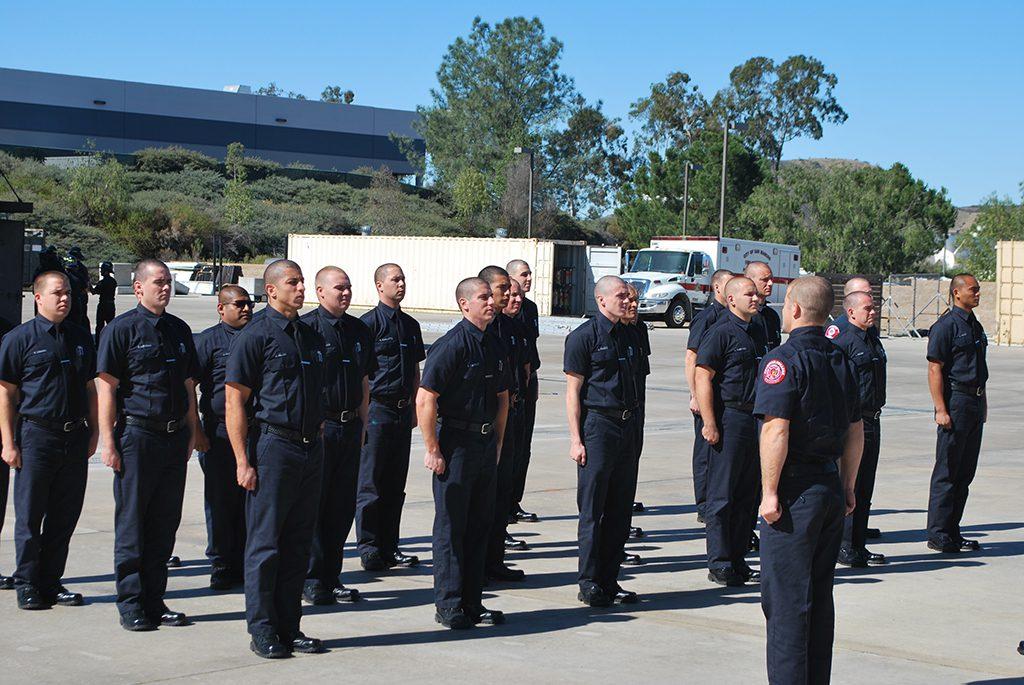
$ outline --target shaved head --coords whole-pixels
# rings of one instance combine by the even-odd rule
[[[856,290],[846,294],[843,300],[843,307],[844,311],[862,305],[865,300],[872,302],[873,298],[870,292]]]
[[[70,288],[69,280],[66,274],[58,271],[45,271],[36,276],[33,282],[33,293],[40,293],[46,288],[48,281],[52,278],[62,279],[65,283],[66,288]]]
[[[320,269],[317,273],[315,279],[315,286],[323,286],[327,283],[330,276],[343,276],[348,278],[347,273],[342,269],[336,266],[327,266]]]
[[[273,262],[266,267],[264,274],[264,285],[277,284],[285,277],[288,272],[293,271],[301,274],[301,268],[296,262],[286,259],[281,259]]]
[[[727,281],[735,276],[734,273],[726,269],[718,269],[712,274],[711,281],[713,289],[722,289],[724,285]]]
[[[517,274],[523,270],[529,270],[530,268],[529,264],[524,260],[518,259],[513,259],[507,263],[505,268],[508,273],[513,274]]]
[[[401,267],[394,263],[386,263],[378,266],[374,273],[374,279],[375,283],[383,282],[389,275],[389,274],[392,269],[401,269]]]
[[[843,291],[845,296],[855,292],[871,292],[871,286],[868,280],[862,276],[855,276],[846,281]]]
[[[823,325],[827,317],[832,310],[835,300],[833,288],[829,281],[819,276],[805,276],[796,279],[790,284],[786,294],[787,298],[799,305],[808,324],[815,325]]]
[[[457,286],[455,294],[457,302],[464,299],[469,301],[481,286],[489,287],[488,283],[483,278],[477,277],[471,277],[461,280]]]
[[[620,277],[612,275],[605,275],[596,282],[594,292],[595,296],[607,296],[614,290],[626,285],[624,281]]]
[[[734,296],[741,292],[744,288],[755,285],[751,279],[744,276],[735,276],[726,283],[725,290],[726,295],[732,295]]]
[[[962,289],[977,284],[977,280],[971,273],[958,273],[952,277],[950,285],[950,294],[951,300],[954,296],[954,291]]]
[[[146,258],[137,263],[134,270],[134,281],[141,282],[147,279],[154,270],[165,270],[169,272],[167,265],[160,260],[153,258]]]
[[[478,273],[478,277],[488,282],[488,284],[493,284],[496,279],[501,278],[510,278],[509,273],[507,270],[495,265],[490,265],[485,267]]]
[[[222,286],[218,294],[218,301],[221,303],[225,303],[232,302],[239,299],[249,299],[249,294],[244,287],[233,284],[229,284]]]
[[[772,274],[771,266],[763,261],[751,261],[744,268],[743,275],[753,280],[756,277],[765,273]]]

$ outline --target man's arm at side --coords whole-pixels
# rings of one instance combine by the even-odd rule
[[[715,375],[714,369],[701,365],[695,367],[694,374],[695,384],[693,394],[696,398],[700,414],[703,420],[702,434],[707,443],[711,445],[718,444],[720,437],[714,410],[714,401],[712,380]]]
[[[586,453],[581,434],[581,419],[582,415],[581,394],[583,379],[581,375],[573,373],[566,373],[567,385],[566,396],[567,416],[570,439],[570,458],[582,467],[586,464]]]
[[[235,383],[225,383],[225,422],[228,435],[236,461],[236,478],[239,485],[247,490],[254,490],[257,483],[257,471],[250,463],[247,452],[248,448],[248,419],[245,408],[252,392],[247,386]]]
[[[863,452],[864,440],[864,433],[863,420],[851,424],[847,433],[844,450],[840,460],[840,474],[846,501],[846,515],[850,515],[856,506],[855,488],[858,471]]]
[[[427,388],[420,386],[417,393],[415,410],[416,417],[425,444],[424,464],[427,469],[438,475],[444,474],[445,463],[439,448],[436,432],[436,428],[439,394]]]
[[[767,415],[765,415],[761,431],[759,444],[762,478],[762,499],[758,513],[771,525],[780,519],[782,513],[778,498],[778,488],[783,467],[787,458],[790,429],[790,420]]]
[[[22,465],[20,448],[15,440],[18,416],[17,407],[19,390],[17,385],[4,381],[0,381],[0,436],[2,436],[2,450],[0,454],[7,467],[19,469]]]
[[[942,371],[942,362],[928,360],[928,386],[933,402],[934,408],[935,422],[943,428],[948,430],[952,428],[952,422],[945,402]]]
[[[108,373],[100,372],[96,379],[99,433],[103,443],[103,448],[101,457],[104,464],[118,473],[121,469],[121,457],[115,445],[114,430],[117,417],[116,395],[119,384],[119,380]]]
[[[685,375],[687,384],[687,388],[690,395],[689,405],[690,411],[696,414],[700,415],[700,409],[694,392],[695,382],[695,374],[697,354],[697,350],[687,349],[685,353]]]

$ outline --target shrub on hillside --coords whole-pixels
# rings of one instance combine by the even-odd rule
[[[164,148],[146,148],[135,152],[135,164],[134,168],[136,171],[156,173],[172,173],[187,170],[196,170],[217,171],[219,164],[218,160],[196,151],[176,146]]]
[[[223,176],[215,171],[187,169],[178,172],[168,173],[144,172],[131,172],[128,176],[130,187],[133,192],[159,190],[173,191],[188,196],[196,197],[211,201],[223,196],[225,181]]]

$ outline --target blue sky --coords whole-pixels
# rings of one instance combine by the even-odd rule
[[[993,192],[1019,198],[1018,185],[1024,178],[1024,2],[815,2],[575,2],[320,2],[251,0],[247,2],[105,2],[13,2],[0,11],[5,28],[0,45],[0,66],[216,89],[230,83],[262,84],[271,81],[316,98],[324,85],[338,83],[357,92],[356,103],[408,109],[427,102],[441,56],[453,38],[467,33],[474,15],[493,22],[512,15],[538,16],[565,45],[563,67],[588,99],[602,99],[608,114],[625,118],[630,103],[672,70],[688,71],[707,93],[724,86],[732,67],[757,54],[780,60],[801,53],[815,56],[840,78],[836,96],[850,115],[846,125],[827,128],[821,141],[799,140],[787,145],[783,157],[850,157],[885,166],[900,160],[932,187],[946,187],[954,204],[975,204]]]

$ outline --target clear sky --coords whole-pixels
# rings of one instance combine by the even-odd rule
[[[779,60],[801,53],[817,57],[840,78],[836,96],[850,116],[845,126],[827,128],[821,141],[799,140],[787,145],[783,157],[847,157],[887,166],[899,160],[932,187],[946,187],[956,205],[975,204],[993,192],[1019,198],[1018,185],[1024,176],[1024,1],[965,2],[889,0],[885,2],[693,2],[621,2],[563,0],[502,2],[306,1],[88,1],[6,2],[0,14],[4,29],[0,44],[0,66],[215,89],[234,82],[258,86],[269,81],[316,98],[325,84],[339,84],[356,92],[358,104],[410,109],[427,102],[441,56],[453,38],[467,33],[474,15],[493,22],[516,14],[540,17],[549,33],[565,43],[563,67],[588,99],[604,101],[607,114],[625,118],[630,104],[670,71],[685,70],[710,94],[725,84],[731,68],[752,56],[763,55]]]

